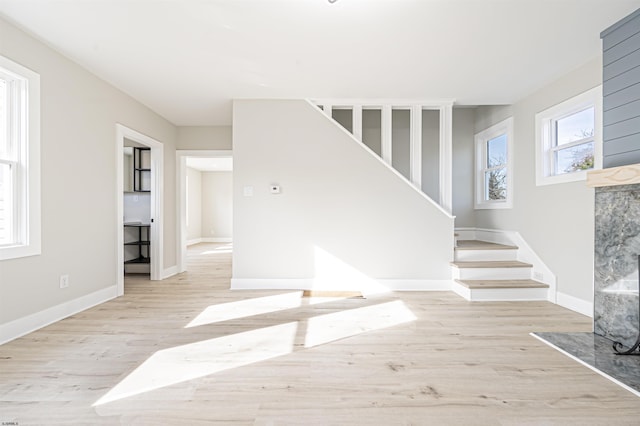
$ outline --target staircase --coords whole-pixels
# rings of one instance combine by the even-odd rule
[[[514,246],[476,240],[458,240],[456,244],[454,261],[451,262],[453,279],[452,290],[466,299],[472,301],[513,301],[536,300],[548,300],[549,285],[531,279],[533,265],[518,261],[518,247]]]

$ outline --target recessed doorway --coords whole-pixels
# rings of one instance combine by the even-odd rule
[[[186,259],[187,247],[194,244],[203,243],[225,243],[230,244],[232,240],[232,211],[233,197],[232,172],[233,168],[232,151],[228,150],[203,150],[201,151],[177,151],[178,197],[179,202],[178,215],[178,272],[185,272],[187,263]]]

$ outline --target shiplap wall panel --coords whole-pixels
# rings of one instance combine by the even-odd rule
[[[614,25],[609,29],[612,30],[606,37],[603,37],[603,49],[608,50],[616,45],[637,34],[640,33],[640,15],[634,14],[629,15],[628,19],[626,18],[619,22],[619,28],[615,28],[617,24]],[[609,30],[605,30],[604,34]]]
[[[606,110],[604,112],[603,121],[608,124],[605,127],[613,125],[617,123],[637,117],[640,110],[640,100],[636,100],[636,101],[623,105],[617,108]]]
[[[614,155],[628,153],[638,150],[640,152],[639,148],[640,146],[640,135],[638,134],[631,135],[608,141],[610,143],[605,144],[603,150],[605,156],[610,155],[608,156]]]
[[[632,152],[606,156],[607,162],[606,168],[614,167],[623,166],[640,163],[640,149]]]
[[[640,44],[637,49],[628,55],[614,62],[604,66],[603,71],[603,80],[605,81],[609,80],[626,72],[640,65]]]
[[[625,89],[625,90],[616,92],[604,97],[604,102],[603,107],[605,111],[622,106],[629,103],[640,99],[640,83],[639,83]],[[604,82],[602,86],[606,86],[606,82]]]
[[[609,125],[604,126],[604,136],[606,140],[610,141],[627,136],[637,134],[635,133],[640,133],[640,117],[637,117]]]
[[[601,33],[601,37],[603,41],[603,125],[603,166],[607,168],[640,163],[640,9]]]
[[[640,32],[631,37],[619,43],[608,49],[603,51],[603,65],[605,66],[610,64],[628,55],[637,49],[640,44]]]
[[[632,68],[617,76],[606,81],[606,83],[603,88],[603,95],[606,96],[618,92],[634,85],[640,82],[640,66],[636,66]]]

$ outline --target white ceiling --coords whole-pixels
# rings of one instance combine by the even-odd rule
[[[218,157],[214,158],[194,157],[186,157],[186,165],[191,168],[201,171],[232,171],[232,158],[228,157],[224,157],[222,158]]]
[[[231,98],[356,98],[455,99],[459,105],[510,104],[597,56],[601,46],[599,35],[602,30],[640,7],[640,0],[338,0],[332,4],[323,0],[0,0],[0,14],[177,125],[227,125],[231,123]]]

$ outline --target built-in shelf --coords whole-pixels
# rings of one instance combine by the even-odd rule
[[[134,147],[133,156],[133,192],[150,192],[149,184],[150,186],[150,177],[151,171],[150,164],[150,155],[151,151],[150,148],[146,148]]]
[[[148,257],[139,257],[137,258],[128,260],[123,263],[127,264],[150,264],[150,258]]]
[[[137,228],[137,239],[133,241],[125,242],[124,246],[138,246],[137,257],[123,261],[125,265],[141,265],[150,264],[150,223],[134,222],[127,222],[122,225],[126,228]],[[127,272],[126,267],[124,272]]]

